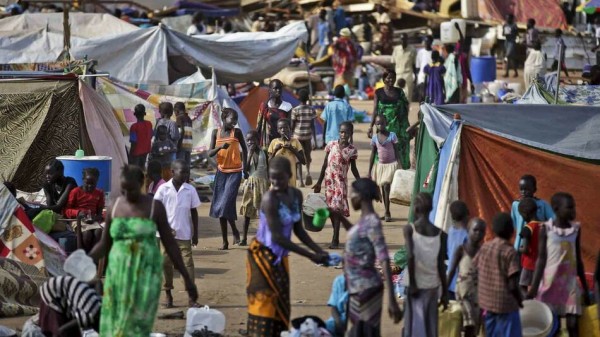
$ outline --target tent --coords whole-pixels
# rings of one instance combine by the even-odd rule
[[[423,114],[417,144],[417,163],[414,192],[425,191],[432,193],[434,200],[434,208],[430,218],[438,227],[446,229],[451,222],[449,216],[449,204],[458,198],[467,203],[473,216],[479,216],[489,222],[498,211],[510,212],[512,201],[518,197],[517,183],[523,174],[533,174],[538,180],[537,196],[548,201],[555,192],[566,191],[573,195],[577,204],[577,216],[582,225],[582,249],[587,270],[591,269],[595,262],[597,251],[596,239],[600,233],[596,220],[600,215],[594,196],[600,188],[600,123],[600,112],[594,107],[570,106],[567,112],[561,105],[541,105],[481,104],[434,106],[423,104],[421,110]],[[460,114],[460,119],[453,119],[454,114]]]
[[[244,133],[251,128],[244,115],[234,102],[229,97],[226,91],[216,86],[214,80],[203,80],[198,77],[192,77],[189,81],[184,80],[177,84],[167,85],[145,84],[125,84],[112,79],[100,78],[98,82],[97,89],[113,107],[125,143],[129,143],[129,127],[137,121],[132,112],[136,104],[144,104],[147,112],[146,119],[155,125],[156,119],[160,117],[158,111],[158,105],[162,102],[185,102],[187,110],[193,122],[193,152],[201,152],[207,150],[210,145],[211,130],[221,126],[220,112],[223,107],[229,107],[238,111],[238,126]]]
[[[258,114],[261,103],[267,101],[269,96],[269,91],[267,86],[263,86],[253,88],[249,91],[247,95],[240,104],[240,108],[243,112],[251,127],[256,128],[257,126]],[[284,89],[282,95],[282,99],[290,103],[294,107],[298,106],[300,102],[294,94]]]
[[[77,149],[81,147],[87,155],[99,155],[112,157],[113,175],[118,174],[118,170],[127,162],[124,142],[119,137],[114,137],[119,134],[118,124],[114,118],[111,107],[86,84],[79,81],[75,75],[58,75],[39,79],[21,79],[0,80],[0,148],[0,177],[11,181],[21,190],[30,192],[39,191],[45,179],[43,175],[45,165],[57,156],[74,154]],[[119,191],[118,181],[113,181],[112,191]]]
[[[135,28],[130,30],[121,24],[119,31],[106,31],[111,24],[94,24],[88,27],[87,22],[95,22],[88,13],[84,18],[80,18],[81,13],[71,13],[70,18],[72,31],[92,31],[98,27],[106,33],[96,37],[72,34],[70,54],[76,59],[92,59],[98,61],[98,70],[109,72],[112,77],[124,83],[150,83],[167,85],[180,78],[196,72],[198,66],[208,73],[212,67],[220,80],[224,83],[250,82],[270,77],[286,66],[292,58],[299,42],[307,40],[307,31],[303,21],[292,23],[273,33],[239,33],[223,35],[209,35],[193,37],[174,31],[163,25],[146,29]],[[54,24],[48,26],[47,22],[62,23],[62,13],[48,13],[46,14],[23,14],[25,22],[29,23],[16,30],[14,20],[0,19],[0,64],[54,62],[63,50],[63,29]]]
[[[39,304],[39,286],[46,280],[49,275],[59,275],[63,274],[62,266],[66,257],[64,252],[56,242],[39,230],[34,227],[17,201],[3,184],[0,184],[0,282],[0,318],[35,314],[38,310]]]
[[[509,1],[503,0],[478,0],[478,12],[481,19],[491,21],[504,22],[507,14],[514,14],[516,22],[525,24],[529,18],[535,19],[537,27],[550,28],[559,28],[566,29],[567,23],[559,1],[553,0],[536,0],[538,1],[522,0]]]

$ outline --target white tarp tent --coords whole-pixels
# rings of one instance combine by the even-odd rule
[[[120,25],[115,34],[109,34],[105,26],[99,37],[89,37],[91,33],[73,34],[71,41],[71,54],[76,59],[93,59],[98,61],[97,70],[109,72],[112,77],[127,83],[141,83],[168,84],[176,79],[192,73],[199,67],[205,70],[213,68],[221,83],[237,83],[261,80],[275,74],[289,63],[299,43],[307,38],[307,31],[303,22],[295,22],[274,33],[238,33],[226,35],[209,35],[198,37],[190,37],[161,25],[153,28],[129,30]],[[28,14],[23,22],[4,19],[0,20],[0,64],[54,62],[63,49],[62,13]],[[90,26],[78,18],[78,14],[73,14],[71,20],[71,31],[88,32],[96,27],[103,26],[101,18],[93,20],[89,18]],[[14,32],[19,26],[26,30]],[[54,22],[47,25],[43,22]]]

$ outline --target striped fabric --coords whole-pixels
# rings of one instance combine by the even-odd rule
[[[381,317],[383,300],[383,286],[371,288],[355,294],[350,294],[348,308],[348,318],[352,325],[348,335],[352,337],[371,337],[380,336]]]
[[[95,290],[86,283],[80,281],[71,276],[59,276],[48,279],[40,288],[40,295],[45,304],[57,312],[65,315],[70,319],[77,319],[79,326],[83,329],[94,326],[96,321],[100,317],[101,299]]]

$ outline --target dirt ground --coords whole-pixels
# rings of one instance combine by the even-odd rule
[[[246,319],[246,297],[245,293],[246,277],[245,260],[247,250],[243,247],[234,246],[228,251],[218,251],[221,244],[220,231],[218,221],[208,217],[210,203],[204,203],[199,209],[200,218],[199,243],[193,254],[196,268],[196,283],[199,289],[199,302],[224,312],[226,319],[226,327],[225,336],[240,336],[238,330],[245,329]],[[330,316],[330,310],[326,305],[334,277],[341,273],[339,269],[320,267],[304,258],[291,253],[290,258],[291,280],[292,318],[309,314],[319,316],[325,320]],[[393,222],[384,223],[384,231],[390,253],[394,253],[403,242],[402,229],[407,222],[408,207],[391,204]],[[368,171],[368,161],[370,153],[369,140],[366,133],[369,124],[356,124],[354,142],[359,151],[358,168],[361,175],[366,175]],[[185,325],[185,319],[157,319],[153,331],[164,333],[170,336],[183,336]],[[394,325],[387,314],[387,305],[384,301],[382,336],[400,336],[401,325]],[[187,294],[183,291],[184,287],[180,277],[176,276],[174,297],[177,310],[186,311]],[[312,239],[325,249],[331,241],[332,231],[331,224],[327,224],[324,230],[318,233],[310,233]],[[324,151],[318,150],[313,153],[312,176],[315,182],[324,159]],[[27,317],[0,319],[0,324],[20,330]],[[372,101],[351,102],[357,110],[372,111]],[[414,103],[411,107],[410,119],[411,124],[416,121],[417,107]],[[351,221],[357,220],[360,213],[351,210]],[[255,233],[256,220],[251,225],[250,239]],[[383,214],[383,204],[376,204],[376,211]],[[242,219],[237,222],[238,228],[242,229]],[[342,245],[346,234],[342,231],[341,237]],[[310,192],[309,188],[302,188],[305,194]],[[354,180],[350,173],[349,182]],[[165,311],[159,309],[159,316]],[[294,243],[299,241],[294,237]]]

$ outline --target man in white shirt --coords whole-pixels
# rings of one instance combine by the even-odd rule
[[[200,201],[197,193],[194,187],[187,183],[190,176],[190,168],[184,160],[178,159],[173,162],[171,167],[172,169],[173,178],[159,187],[155,194],[154,199],[162,202],[166,210],[169,224],[173,231],[176,242],[181,252],[183,261],[193,283],[195,283],[194,264],[192,254],[192,245],[195,246],[198,242],[198,214],[197,209],[200,205]],[[164,262],[163,266],[164,280],[163,288],[166,292],[167,302],[165,307],[173,307],[173,298],[171,292],[173,288],[173,263],[165,252],[163,252]]]
[[[398,79],[404,79],[406,82],[405,93],[409,102],[412,101],[412,96],[414,85],[414,78],[416,59],[416,55],[417,53],[414,47],[408,44],[408,38],[406,34],[401,34],[401,44],[395,47],[392,54],[392,62],[395,66],[395,71]]]
[[[432,62],[432,57],[431,59],[432,51],[433,37],[429,35],[425,40],[425,48],[419,50],[416,57],[415,66],[419,71],[417,77],[417,82],[418,92],[420,95],[419,101],[424,98],[424,86],[426,77],[424,71],[425,66]]]

